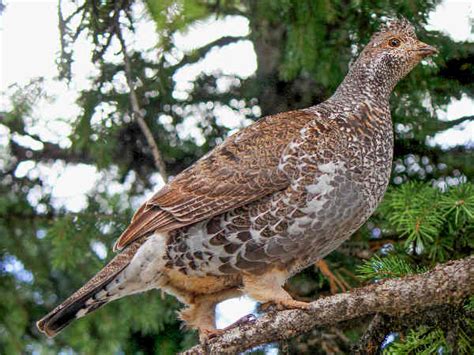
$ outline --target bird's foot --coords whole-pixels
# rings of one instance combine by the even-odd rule
[[[292,299],[284,299],[280,300],[277,300],[264,303],[260,305],[260,309],[263,311],[267,311],[273,308],[277,310],[296,309],[307,310],[311,308],[311,303],[307,302],[299,301]]]
[[[208,340],[216,337],[224,333],[224,330],[220,329],[200,329],[199,334],[200,342],[203,343],[207,343]]]
[[[208,340],[219,336],[229,330],[242,325],[253,322],[257,319],[256,318],[253,314],[249,314],[247,315],[242,317],[230,325],[222,329],[210,329],[206,328],[200,329],[199,334],[199,336],[201,344],[207,344]]]

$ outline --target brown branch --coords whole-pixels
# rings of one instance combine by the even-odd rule
[[[199,48],[194,50],[190,53],[185,55],[177,64],[171,66],[171,70],[174,71],[184,66],[195,63],[202,59],[213,49],[217,47],[221,47],[247,39],[248,39],[248,36],[223,36]]]
[[[65,149],[56,144],[39,140],[43,145],[43,149],[36,151],[22,146],[13,141],[10,141],[10,149],[12,154],[16,159],[18,161],[31,160],[39,162],[45,162],[53,160],[64,160],[65,162],[76,163],[82,163],[89,164],[93,162],[93,158],[87,153],[78,151],[77,152],[71,149]]]
[[[62,4],[62,0],[58,0],[58,4],[57,8],[58,12],[58,21],[60,44],[59,65],[60,63],[60,77],[65,77],[69,83],[72,77],[71,68],[73,59],[72,58],[72,49],[70,48],[76,41],[85,28],[84,23],[87,12],[86,2],[80,6],[79,6],[70,14],[65,19],[63,15]],[[81,19],[72,34],[71,24],[72,20],[82,11]]]
[[[126,44],[122,35],[121,29],[119,21],[119,16],[117,15],[115,31],[121,45],[121,48],[124,59],[126,79],[129,89],[129,97],[133,115],[137,122],[151,150],[155,166],[158,170],[164,181],[167,182],[168,178],[166,170],[166,166],[161,153],[154,139],[153,135],[146,122],[136,94],[134,82],[132,76],[132,70],[131,61],[127,51]]]
[[[474,120],[474,115],[469,115],[471,116],[467,116],[461,117],[447,122],[445,123],[449,126],[447,127],[452,127],[458,125],[467,121],[471,121]]]
[[[427,133],[432,135],[452,128],[465,122],[472,121],[474,120],[474,115],[467,115],[469,116],[465,116],[455,119],[449,121],[431,120],[426,123],[426,127],[432,132]]]
[[[401,279],[387,280],[381,283],[353,290],[350,292],[319,299],[313,302],[310,310],[289,310],[267,313],[252,323],[247,323],[231,329],[222,335],[209,341],[206,345],[206,349],[199,345],[188,350],[183,354],[228,353],[238,353],[259,345],[290,338],[308,331],[315,327],[327,326],[354,319],[378,313],[398,317],[415,312],[419,312],[438,305],[459,303],[468,296],[474,294],[474,255],[464,259],[443,264],[426,273],[407,277]]]

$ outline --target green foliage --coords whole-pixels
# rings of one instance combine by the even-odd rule
[[[389,255],[383,258],[377,255],[366,261],[357,268],[357,272],[360,278],[364,280],[378,280],[390,278],[399,278],[405,276],[423,272],[427,269],[412,265],[406,258],[394,255]]]
[[[167,0],[163,1],[151,0],[147,0],[146,3],[150,14],[156,23],[159,32],[165,31],[174,31],[184,29],[188,25],[197,20],[199,20],[208,15],[208,12],[204,3],[193,0]]]
[[[442,193],[438,188],[418,182],[410,182],[388,192],[380,209],[381,213],[388,216],[387,227],[394,230],[403,240],[406,248],[411,248],[416,254],[427,254],[430,260],[437,262],[444,261],[450,258],[459,256],[460,250],[465,256],[473,247],[474,197],[474,186],[470,182],[451,187]]]
[[[433,238],[439,234],[439,231],[443,224],[442,213],[432,203],[438,199],[438,191],[426,185],[413,183],[409,183],[402,186],[394,193],[387,196],[386,203],[391,212],[389,220],[401,237],[406,237],[406,246],[415,243],[416,247],[423,248],[429,242],[433,242]]]
[[[378,213],[384,217],[379,223],[385,228],[387,233],[395,232],[401,240],[401,245],[396,244],[394,250],[388,255],[383,257],[376,255],[362,264],[357,269],[359,277],[364,280],[391,278],[395,278],[426,271],[424,266],[416,265],[415,262],[431,266],[449,259],[470,255],[473,249],[474,237],[473,231],[474,217],[474,186],[470,182],[451,187],[443,192],[438,188],[430,185],[418,182],[409,182],[387,192],[383,203],[379,208]]]
[[[356,271],[361,279],[377,281],[389,278],[397,278],[426,271],[437,263],[470,255],[473,251],[474,199],[474,186],[470,182],[450,187],[444,191],[430,185],[418,182],[409,182],[388,192],[378,213],[385,218],[379,222],[386,228],[386,232],[394,231],[401,240],[401,244],[395,246],[387,256],[376,255],[359,266]],[[467,316],[463,316],[459,321],[454,340],[447,342],[448,334],[445,328],[421,326],[415,329],[410,329],[404,337],[387,347],[382,353],[386,354],[432,354],[441,351],[449,353],[455,347],[460,354],[472,354],[473,320]],[[472,296],[466,303],[465,308],[467,312],[472,311]]]
[[[323,85],[332,91],[340,82],[347,69],[347,64],[353,55],[352,51],[355,39],[359,51],[368,40],[370,35],[377,30],[381,16],[388,16],[397,17],[402,15],[415,20],[415,24],[424,21],[423,16],[434,8],[440,1],[414,1],[410,7],[404,2],[395,3],[384,0],[380,1],[353,1],[349,2],[324,0],[320,1],[304,0],[286,0],[282,1],[262,0],[256,5],[258,14],[273,21],[284,24],[287,32],[285,40],[281,45],[285,49],[280,73],[285,80],[291,80],[298,76],[303,71],[307,71]],[[338,48],[338,57],[335,61],[334,48]],[[333,32],[334,27],[339,30]]]
[[[468,312],[474,312],[474,296],[471,296],[467,301],[464,307]]]
[[[383,350],[384,355],[418,354],[425,355],[439,353],[453,353],[467,355],[472,354],[474,350],[474,346],[471,339],[474,335],[474,322],[471,318],[463,317],[459,320],[457,329],[450,330],[456,333],[457,342],[454,346],[448,342],[446,332],[439,327],[420,326],[415,329],[410,329],[405,337],[396,341]]]
[[[430,329],[423,326],[415,330],[409,330],[405,340],[402,342],[396,342],[388,347],[383,353],[389,355],[398,355],[410,353],[424,355],[432,354],[447,350],[447,344],[443,332],[439,329]]]

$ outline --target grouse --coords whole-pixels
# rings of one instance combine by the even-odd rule
[[[388,97],[396,84],[424,58],[437,52],[434,48],[418,40],[413,27],[405,18],[389,22],[373,35],[334,94],[326,101],[315,106],[265,117],[227,138],[224,142],[173,179],[137,210],[130,224],[114,245],[119,254],[86,284],[37,323],[39,330],[52,337],[72,321],[89,313],[109,302],[131,294],[157,288],[173,295],[186,305],[180,316],[190,327],[197,328],[202,336],[216,334],[214,307],[220,301],[246,293],[259,302],[275,304],[283,308],[308,308],[308,303],[295,300],[283,289],[284,282],[291,276],[319,260],[335,249],[366,221],[383,197],[390,177],[393,149],[393,136]]]

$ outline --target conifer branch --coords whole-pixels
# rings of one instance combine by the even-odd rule
[[[473,121],[474,119],[474,115],[468,115],[470,116],[465,116],[455,119],[451,121],[446,122],[446,123],[449,127],[453,127],[460,124],[465,122],[468,121]]]
[[[456,119],[454,119],[447,121],[434,120],[427,123],[428,132],[430,135],[434,135],[436,133],[442,132],[452,128],[461,124],[465,122],[474,121],[474,115],[466,115],[468,116],[463,116]]]
[[[126,78],[129,89],[129,97],[133,115],[137,122],[151,150],[155,166],[158,170],[164,181],[167,182],[168,178],[165,163],[161,153],[155,141],[152,133],[146,122],[136,94],[135,85],[132,76],[132,69],[130,57],[129,57],[126,44],[122,34],[118,15],[116,17],[115,31],[120,43],[123,56]]]
[[[238,42],[242,40],[248,39],[248,36],[223,36],[195,50],[190,53],[185,55],[179,62],[171,67],[173,72],[182,67],[188,65],[193,64],[201,60],[213,49],[217,47],[223,47],[230,44]]]
[[[429,272],[399,279],[386,280],[380,283],[361,288],[355,289],[350,292],[335,295],[314,301],[310,310],[287,310],[268,313],[251,323],[247,323],[231,329],[220,336],[209,341],[205,347],[198,345],[184,352],[184,354],[229,353],[238,353],[259,345],[290,338],[308,331],[316,327],[328,326],[378,313],[391,316],[399,316],[422,311],[437,306],[447,304],[457,304],[470,295],[474,293],[473,273],[474,267],[474,255],[467,258],[439,265]]]

